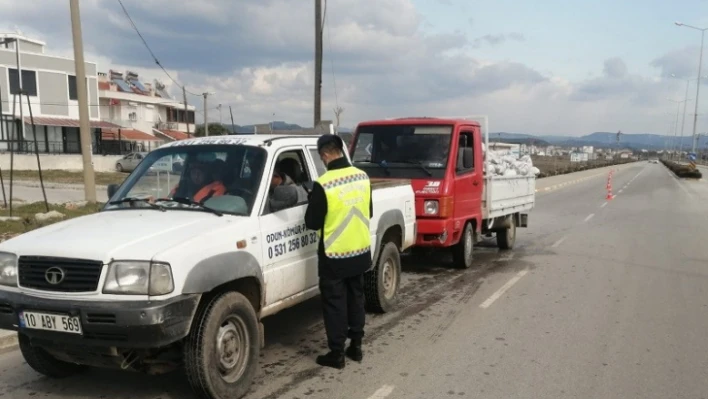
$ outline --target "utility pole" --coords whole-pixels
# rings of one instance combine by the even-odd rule
[[[322,0],[315,0],[315,63],[314,96],[314,127],[316,130],[321,120],[321,100],[322,78],[323,45],[323,41]]]
[[[96,194],[95,179],[92,158],[92,141],[89,120],[88,95],[86,74],[85,70],[84,55],[79,5],[79,0],[70,0],[70,8],[75,64],[76,79],[78,95],[80,130],[80,138],[83,166],[85,201],[92,203],[96,203]]]
[[[207,97],[209,93],[205,92],[203,94],[204,102],[203,107],[204,105],[204,127],[205,137],[209,136],[208,126],[207,115],[208,117],[207,104]]]
[[[183,85],[182,90],[183,88],[183,98],[184,104],[185,118],[187,133],[188,137],[190,135],[189,120],[189,113],[187,99],[186,89]]]
[[[21,125],[21,132],[22,140],[26,139],[25,138],[25,125],[23,113],[22,97],[23,91],[22,70],[20,60],[20,42],[19,38],[15,38],[15,44],[16,62],[18,77],[18,85],[19,91],[18,95],[19,103],[19,109]],[[19,144],[20,140],[19,137],[15,137]],[[15,116],[13,113],[13,117]],[[13,101],[14,104],[14,98]]]

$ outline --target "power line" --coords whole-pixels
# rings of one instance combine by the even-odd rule
[[[187,93],[194,96],[201,96],[201,94],[193,93],[189,91],[175,79],[171,75],[166,69],[160,62],[152,50],[139,30],[136,25],[123,3],[122,0],[118,0],[119,3],[124,13],[128,19],[133,28],[137,34],[152,57],[155,62],[163,71],[179,88],[184,90]]]

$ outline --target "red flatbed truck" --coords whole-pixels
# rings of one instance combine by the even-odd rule
[[[416,117],[360,122],[354,133],[349,150],[354,165],[367,173],[372,180],[402,179],[411,181],[416,197],[415,211],[417,220],[416,247],[434,249],[451,248],[456,268],[469,268],[473,261],[473,247],[486,235],[495,234],[498,247],[503,250],[512,249],[515,244],[517,227],[528,227],[528,213],[535,205],[535,175],[506,177],[484,174],[484,170],[490,170],[484,151],[489,145],[487,116],[460,118],[442,118]]]

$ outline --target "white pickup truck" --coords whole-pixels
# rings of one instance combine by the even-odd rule
[[[317,251],[319,234],[305,228],[306,195],[298,200],[298,190],[326,170],[316,152],[316,137],[255,135],[199,138],[170,143],[148,154],[121,186],[109,186],[109,201],[99,213],[54,224],[20,236],[0,244],[0,329],[18,330],[20,348],[28,364],[41,374],[57,378],[70,376],[86,366],[119,368],[150,373],[164,373],[183,364],[192,387],[200,396],[214,399],[242,397],[247,391],[258,368],[259,353],[264,343],[262,318],[318,295]],[[372,311],[385,312],[395,305],[400,281],[400,253],[415,243],[415,198],[410,183],[375,185],[372,193],[374,214],[371,225],[373,263],[366,277],[366,304]],[[191,201],[190,185],[204,186],[199,175],[221,183],[226,195],[214,195],[201,204]],[[270,191],[271,178],[277,164],[292,179],[295,185],[281,185]],[[174,172],[174,158],[184,159],[184,168]]]

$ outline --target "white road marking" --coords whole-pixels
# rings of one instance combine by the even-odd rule
[[[620,193],[624,192],[623,191],[623,189],[621,189],[617,192]]]
[[[552,246],[554,248],[558,247],[561,244],[565,241],[567,237],[565,236],[555,242]]]
[[[512,278],[503,286],[493,294],[485,301],[479,306],[484,309],[490,306],[508,290],[525,275],[528,273],[528,270],[523,270],[519,272]]]
[[[383,399],[390,395],[393,391],[395,388],[395,386],[389,385],[384,385],[372,394],[368,399]]]
[[[601,208],[604,208],[607,204],[608,206],[608,202],[604,202],[601,206]]]
[[[593,218],[594,217],[594,213],[589,215],[585,218],[584,222],[586,222]]]

